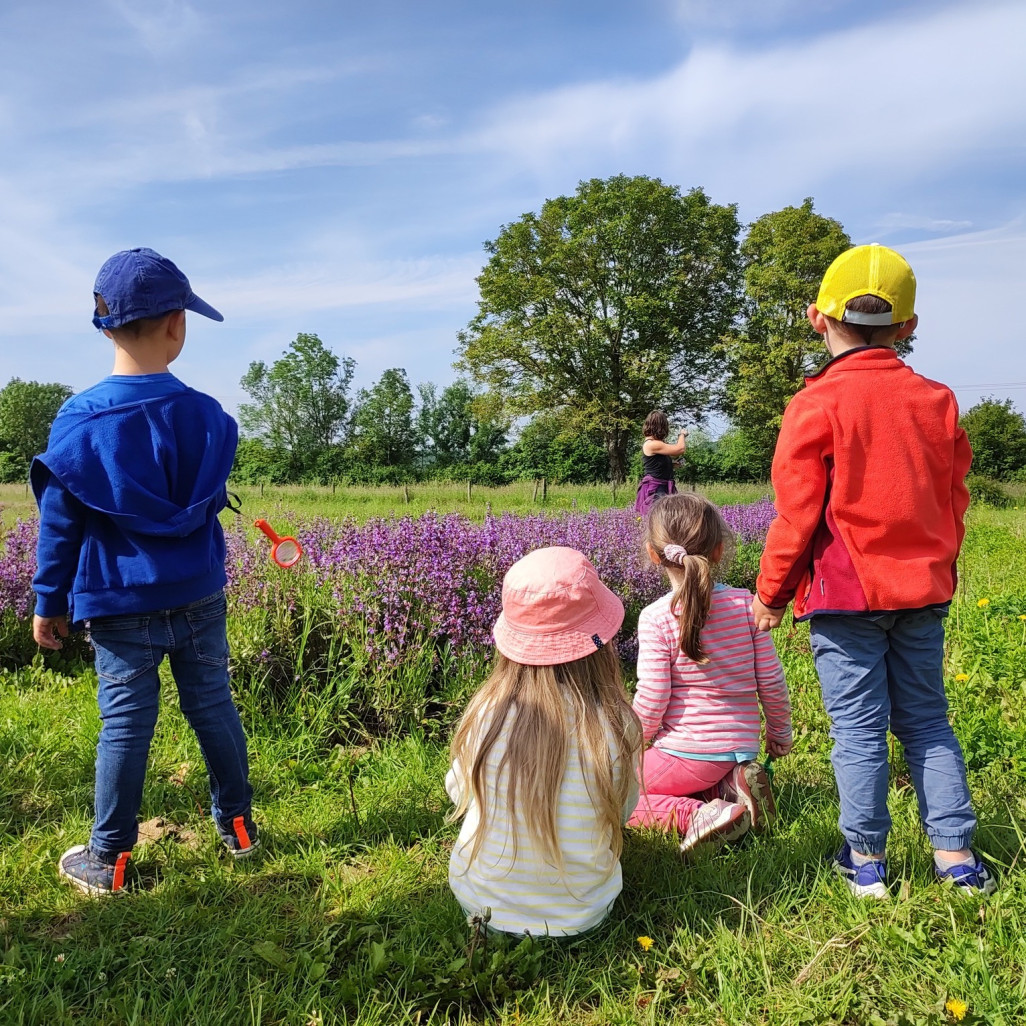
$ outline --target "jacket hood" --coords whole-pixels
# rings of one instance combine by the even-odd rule
[[[124,532],[159,537],[186,537],[195,531],[226,504],[225,481],[232,466],[238,438],[237,426],[213,398],[190,389],[183,393],[90,412],[70,411],[61,417],[60,429],[52,431],[49,449],[32,462],[31,481],[38,500],[50,472],[81,504],[111,519]]]

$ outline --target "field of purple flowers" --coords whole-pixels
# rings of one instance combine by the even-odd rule
[[[306,553],[298,566],[284,571],[269,561],[266,543],[238,521],[228,529],[229,629],[237,685],[280,700],[298,688],[338,694],[357,723],[381,725],[446,702],[472,678],[491,654],[490,628],[499,611],[501,579],[511,564],[534,548],[549,545],[569,545],[589,555],[606,584],[623,599],[628,612],[619,646],[627,662],[635,655],[637,613],[665,589],[659,573],[642,557],[641,524],[632,511],[616,509],[547,516],[490,515],[480,524],[458,515],[374,519],[366,521],[314,519],[293,528]],[[31,660],[35,652],[29,629],[36,522],[20,521],[4,536],[0,560],[0,657],[8,664]],[[771,502],[767,501],[722,508],[738,539],[738,554],[724,575],[730,582],[750,586],[762,541],[774,513]],[[80,642],[68,652],[86,655]]]

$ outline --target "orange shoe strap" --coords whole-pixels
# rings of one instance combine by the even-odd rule
[[[243,816],[237,816],[233,821],[233,828],[241,850],[251,847],[251,841],[245,825],[245,821]]]
[[[123,886],[126,867],[131,854],[130,852],[123,852],[119,854],[114,866],[114,872],[112,886],[112,891],[120,890]]]

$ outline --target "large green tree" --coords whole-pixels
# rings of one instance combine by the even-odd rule
[[[423,460],[431,470],[447,470],[495,460],[506,445],[506,425],[479,410],[476,395],[468,382],[461,379],[439,391],[434,383],[428,382],[418,386],[420,401],[416,418],[416,430]]]
[[[13,378],[0,392],[0,476],[4,480],[23,480],[27,474],[32,458],[46,449],[51,426],[61,406],[73,393],[70,387],[57,383],[41,383]]]
[[[239,406],[240,421],[244,431],[265,442],[272,448],[287,451],[290,480],[297,480],[313,470],[329,449],[344,440],[349,427],[350,413],[349,390],[355,366],[351,358],[339,357],[325,346],[316,334],[299,333],[282,357],[269,366],[262,361],[252,362],[240,384],[253,401]]]
[[[684,194],[654,178],[618,176],[581,182],[575,194],[545,201],[539,213],[526,213],[484,246],[491,257],[479,277],[479,313],[459,337],[460,365],[485,384],[511,417],[551,412],[576,430],[601,432],[612,480],[624,480],[629,445],[639,440],[640,424],[652,408],[700,417],[706,409],[718,369],[714,348],[734,317],[737,301],[739,224],[734,206],[714,205],[700,188]]]
[[[413,466],[417,455],[417,436],[414,426],[414,399],[406,371],[400,367],[384,370],[380,379],[368,390],[361,390],[354,416],[354,433],[351,445],[351,457],[357,468],[378,468],[392,472],[405,471]]]
[[[961,415],[960,423],[966,432],[974,453],[972,469],[976,473],[1002,480],[1009,480],[1020,476],[1026,469],[1026,418],[1014,408],[1010,399],[1001,401],[988,397]]]
[[[759,217],[750,227],[741,247],[744,285],[742,309],[737,327],[724,337],[723,348],[728,370],[724,406],[733,424],[743,432],[756,476],[766,476],[785,406],[804,383],[804,378],[826,359],[821,337],[814,332],[806,317],[806,309],[815,298],[824,272],[838,255],[852,245],[840,222],[815,212],[811,197],[798,207],[791,206]]]

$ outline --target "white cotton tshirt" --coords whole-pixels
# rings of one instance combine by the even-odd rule
[[[514,706],[488,757],[488,778],[493,784],[486,836],[472,864],[467,865],[479,819],[478,808],[472,800],[450,858],[449,885],[468,916],[490,912],[490,928],[516,934],[567,936],[583,932],[602,922],[622,888],[621,868],[611,849],[612,829],[601,826],[580,762],[576,735],[571,733],[567,766],[560,790],[556,820],[557,840],[564,857],[563,875],[545,859],[528,834],[522,815],[518,815],[517,847],[515,860],[505,774],[499,779],[496,770],[506,750],[509,724],[516,711]],[[455,762],[446,777],[446,789],[453,801],[458,802],[466,782],[461,766]],[[623,817],[625,822],[637,804],[637,781],[632,767],[623,767],[616,760],[613,772],[629,772],[633,785]],[[610,757],[616,759],[618,749],[610,736]]]

